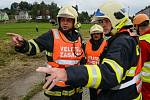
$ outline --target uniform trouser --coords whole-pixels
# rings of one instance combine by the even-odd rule
[[[141,99],[136,99],[141,97],[138,96],[140,95],[137,91],[135,83],[134,85],[128,87],[120,90],[109,90],[111,89],[107,90],[104,90],[100,91],[99,95],[98,93],[98,99],[96,100],[135,100],[133,99],[139,100],[143,100]]]
[[[56,86],[53,88],[49,91],[47,91],[47,90],[43,93],[51,99],[49,100],[82,100],[82,91],[83,91],[81,87],[75,88],[70,86],[66,87],[62,87]]]
[[[90,100],[97,100],[97,90],[92,88],[89,88],[90,92]]]
[[[142,85],[142,92],[143,100],[150,100],[150,83],[147,83],[143,82]]]
[[[71,96],[49,96],[50,100],[82,100],[82,93],[78,93],[76,94],[75,94]]]

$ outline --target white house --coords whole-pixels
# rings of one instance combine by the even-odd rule
[[[18,16],[17,14],[15,17],[16,20],[31,20],[32,19],[30,15],[29,15],[27,11],[20,11]]]
[[[5,21],[9,20],[8,14],[4,12],[1,12],[0,10],[0,21]]]

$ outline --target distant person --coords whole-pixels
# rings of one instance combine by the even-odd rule
[[[39,30],[38,25],[36,23],[36,31],[38,34]]]
[[[98,8],[94,16],[93,17],[91,22],[94,23],[96,23],[102,26],[103,28],[104,37],[106,40],[110,38],[111,37],[110,34],[112,27],[111,23],[108,17],[103,15],[102,11],[101,13],[99,9]],[[102,19],[103,16],[103,21]]]
[[[8,33],[6,34],[12,35],[12,39],[15,44],[15,50],[18,52],[24,53],[30,55],[34,55],[41,52],[45,50],[46,51],[47,61],[48,67],[64,69],[69,66],[74,65],[80,65],[80,61],[84,56],[84,52],[82,48],[82,40],[80,34],[76,29],[75,27],[77,23],[77,19],[78,15],[77,11],[71,6],[63,6],[59,11],[57,17],[59,25],[59,28],[57,29],[53,29],[49,31],[35,39],[32,39],[28,41],[26,40],[21,36],[17,34],[13,33]],[[82,100],[82,89],[80,86],[76,87],[73,87],[65,84],[64,82],[60,81],[58,82],[56,82],[56,86],[51,90],[48,90],[48,86],[46,89],[45,87],[45,95],[47,95],[50,99],[51,100]],[[50,77],[48,74],[46,77],[46,81]]]
[[[85,48],[85,52],[87,63],[87,64],[92,65],[99,64],[103,61],[101,60],[102,58],[102,54],[105,49],[106,45],[107,47],[107,42],[108,41],[104,40],[103,28],[99,25],[96,24],[94,25],[90,28],[90,33],[91,37],[87,42]],[[97,100],[97,97],[100,90],[96,89],[90,88],[90,100]]]

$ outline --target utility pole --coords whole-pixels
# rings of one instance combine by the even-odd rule
[[[129,17],[130,8],[128,5],[128,15]]]

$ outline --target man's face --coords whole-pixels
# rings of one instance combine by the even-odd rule
[[[150,27],[148,26],[140,26],[139,28],[139,32],[141,35],[150,29]]]
[[[112,25],[109,19],[107,18],[104,19],[100,21],[100,25],[102,26],[104,30],[104,34],[106,34],[110,32],[112,27]]]
[[[63,30],[68,30],[73,28],[74,20],[71,18],[67,18],[63,17],[61,18],[60,19],[60,25]]]
[[[102,36],[103,33],[93,33],[92,36],[94,40],[100,40],[98,39],[102,38],[103,34]]]

